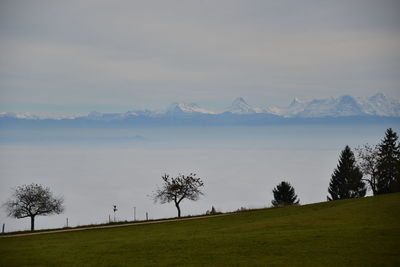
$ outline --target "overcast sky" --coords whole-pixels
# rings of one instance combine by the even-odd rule
[[[389,1],[347,0],[339,1],[250,1],[187,1],[53,1],[8,1],[0,0],[0,111],[30,111],[36,113],[76,113],[94,110],[106,112],[116,111],[120,112],[137,108],[163,108],[174,102],[196,102],[202,106],[212,108],[229,106],[234,97],[242,96],[251,104],[259,106],[286,105],[296,96],[305,99],[318,98],[348,94],[365,97],[380,92],[400,99],[400,1]]]

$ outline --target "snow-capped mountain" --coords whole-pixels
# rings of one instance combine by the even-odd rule
[[[248,114],[263,113],[267,113],[266,111],[261,108],[251,106],[241,97],[239,97],[235,99],[232,104],[225,112],[229,112],[233,114]]]
[[[323,99],[316,99],[309,101],[301,101],[297,98],[287,107],[274,107],[267,109],[273,114],[285,117],[300,117],[304,118],[327,117],[365,116],[370,115],[374,115],[390,117],[400,117],[400,102],[389,98],[383,94],[379,93],[366,99],[353,97],[348,95],[341,96],[337,98],[332,97]]]
[[[302,117],[331,117],[352,116],[363,115],[362,109],[358,102],[352,97],[345,95],[347,96],[342,96],[338,98],[329,98],[325,99],[313,100],[306,105],[304,109],[295,115]]]
[[[297,97],[295,97],[289,106],[284,108],[276,107],[271,107],[267,108],[267,110],[269,113],[281,116],[290,117],[295,115],[304,110],[304,109],[307,104],[307,103],[302,101]]]
[[[383,93],[379,93],[377,94],[372,96],[367,99],[367,101],[360,101],[362,106],[365,113],[369,115],[390,116],[400,116],[400,102],[389,98],[384,94]]]
[[[22,112],[18,113],[12,112],[0,112],[0,117],[7,118],[24,119],[28,119],[33,120],[40,119],[39,117],[35,115],[28,112]]]
[[[193,103],[189,104],[181,103],[174,103],[167,109],[166,114],[170,115],[189,114],[197,114],[195,113],[202,114],[216,114],[216,112],[210,111],[202,108],[197,105],[198,104]]]
[[[337,118],[355,116],[381,116],[391,118],[400,118],[400,101],[392,99],[381,93],[379,93],[367,98],[356,98],[349,95],[346,95],[335,98],[333,97],[308,101],[303,101],[296,97],[287,107],[275,107],[263,108],[251,106],[241,97],[236,98],[231,105],[231,106],[219,112],[213,111],[199,107],[197,104],[174,103],[169,108],[164,111],[138,110],[133,110],[123,113],[109,113],[91,112],[85,116],[61,117],[41,117],[28,113],[20,113],[6,112],[0,113],[0,118],[5,121],[16,120],[40,120],[44,119],[63,120],[83,120],[97,122],[122,122],[131,123],[135,122],[140,123],[146,122],[155,123],[161,123],[166,118],[176,117],[186,120],[196,120],[206,124],[210,122],[214,125],[226,123],[245,123],[247,119],[253,123],[258,120],[265,122],[272,118],[274,119],[285,118],[327,118],[325,117]]]

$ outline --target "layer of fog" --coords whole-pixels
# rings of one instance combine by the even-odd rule
[[[120,130],[92,130],[88,132],[51,132],[41,131],[43,136],[64,136],[51,143],[43,140],[25,138],[26,142],[7,142],[2,139],[0,150],[0,202],[4,203],[11,194],[13,187],[34,182],[49,186],[53,192],[64,197],[66,210],[63,214],[46,217],[37,217],[36,224],[37,228],[65,227],[67,217],[71,226],[107,222],[110,214],[113,220],[112,204],[117,206],[116,220],[133,220],[133,211],[136,206],[137,219],[144,219],[147,211],[150,218],[176,217],[176,210],[172,204],[155,204],[150,196],[162,183],[160,176],[165,173],[173,175],[195,172],[205,182],[204,195],[198,202],[184,201],[182,205],[182,215],[203,214],[213,206],[220,211],[232,211],[241,207],[254,208],[270,206],[272,198],[272,189],[282,180],[288,181],[294,186],[302,204],[325,201],[330,176],[337,163],[338,156],[342,148],[348,144],[352,147],[366,143],[378,143],[383,136],[386,126],[340,127],[316,127],[294,126],[281,128],[261,127],[243,127],[234,129],[220,128],[197,128],[165,129],[161,128]],[[4,207],[0,212],[0,223],[6,223],[6,231],[30,229],[29,218],[19,220],[6,217]],[[97,136],[105,137],[104,139],[69,139],[65,136]],[[144,136],[138,140],[124,139],[123,136]]]

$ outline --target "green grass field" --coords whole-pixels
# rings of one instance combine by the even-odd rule
[[[294,207],[248,211],[225,216],[195,220],[91,230],[20,237],[0,238],[0,266],[154,266],[158,265],[183,266],[262,266],[268,265],[333,266],[400,266],[400,194],[391,194],[376,197],[330,202]]]

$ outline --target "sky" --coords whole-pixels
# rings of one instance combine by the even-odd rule
[[[400,99],[400,1],[341,0],[337,1],[257,1],[253,0],[237,1],[198,0],[166,1],[73,1],[28,1],[0,0],[0,111],[17,111],[41,114],[72,114],[95,110],[103,112],[120,112],[140,108],[158,109],[166,107],[173,102],[195,102],[206,108],[222,108],[230,105],[234,98],[241,96],[254,106],[286,106],[296,96],[306,100],[347,94],[364,97],[380,92]]]

